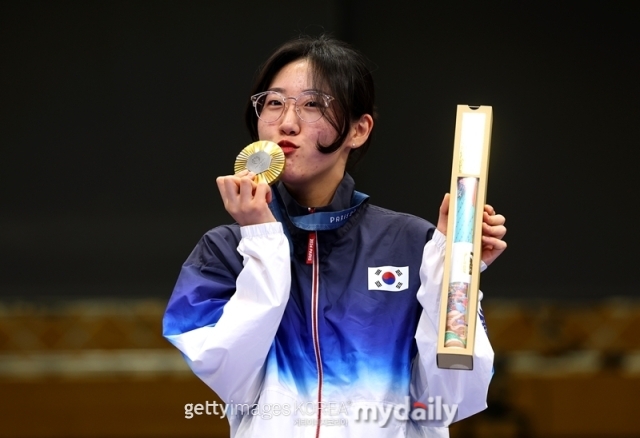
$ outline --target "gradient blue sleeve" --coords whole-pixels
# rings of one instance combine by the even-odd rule
[[[226,233],[203,240],[189,258],[182,269],[163,321],[165,337],[182,352],[188,364],[196,375],[215,391],[222,400],[228,403],[253,403],[257,399],[264,374],[265,359],[271,348],[287,302],[291,283],[289,245],[279,222],[244,227],[240,228],[241,238],[235,252],[233,234]]]
[[[202,238],[183,265],[181,269],[163,319],[163,332],[165,336],[181,334],[201,327],[215,325],[221,316],[225,305],[234,293],[236,288],[236,279],[243,267],[242,258],[236,249],[239,243],[239,238],[230,227],[220,227],[209,232]]]

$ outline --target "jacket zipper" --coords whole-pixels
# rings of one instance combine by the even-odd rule
[[[311,231],[309,235],[307,253],[307,263],[312,265],[312,294],[311,301],[312,307],[311,311],[312,327],[312,334],[317,371],[318,386],[317,405],[317,420],[315,437],[319,438],[320,434],[320,429],[322,418],[322,393],[323,375],[322,360],[320,350],[318,323],[319,279],[319,266],[317,240],[317,231]],[[313,213],[314,209],[309,209],[309,213]]]

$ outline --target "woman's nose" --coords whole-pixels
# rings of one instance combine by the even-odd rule
[[[299,128],[300,120],[296,110],[295,100],[291,102],[287,102],[281,120],[280,127],[283,132],[290,134],[293,132],[298,132]]]

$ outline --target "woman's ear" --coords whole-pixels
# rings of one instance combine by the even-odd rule
[[[364,144],[368,138],[372,130],[374,123],[372,116],[368,114],[365,114],[360,117],[360,119],[352,124],[351,134],[347,142],[347,146],[353,149],[358,148]]]

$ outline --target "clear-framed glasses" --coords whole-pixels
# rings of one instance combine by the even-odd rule
[[[282,94],[276,91],[266,91],[251,96],[251,100],[255,109],[257,115],[263,122],[270,123],[277,121],[283,114],[287,106],[286,100],[291,99],[294,101],[295,111],[299,118],[308,123],[312,123],[317,121],[322,118],[328,108],[330,103],[334,98],[324,93],[317,91],[305,91],[295,97],[286,97]]]

